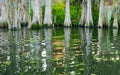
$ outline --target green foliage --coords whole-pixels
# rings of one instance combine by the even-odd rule
[[[46,5],[42,6],[42,14],[44,18],[45,9],[45,6]]]
[[[110,22],[110,26],[113,27],[114,17],[112,15]]]
[[[65,10],[65,6],[64,2],[60,1],[62,2],[59,2],[55,3],[52,7],[52,12],[53,10],[52,14],[53,12],[53,21],[56,25],[56,23],[59,24],[63,24],[64,22]],[[56,22],[54,21],[55,19],[56,16]]]
[[[72,24],[78,24],[80,20],[80,16],[82,9],[80,6],[76,5],[71,5],[70,8],[70,12],[71,16]]]
[[[92,13],[94,25],[97,25],[98,24],[99,14],[99,6],[93,3],[92,9]]]
[[[53,15],[53,22],[56,24],[63,24],[64,23],[65,13],[65,3],[61,1],[62,2],[58,2],[54,4],[52,8],[53,10],[52,9],[53,13],[52,11]],[[70,8],[70,12],[71,16],[70,14],[72,22],[74,24],[78,24],[79,22],[80,16],[79,16],[81,12],[82,8],[80,6],[73,4],[75,5],[71,5]],[[56,17],[56,22],[54,21],[55,19],[55,15]]]
[[[29,13],[31,17],[32,20],[33,17],[33,10],[32,6],[30,6],[29,11]]]

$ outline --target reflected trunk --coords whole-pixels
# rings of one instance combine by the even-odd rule
[[[64,28],[64,37],[65,43],[64,41],[65,45],[65,55],[66,53],[65,62],[66,67],[67,65],[67,70],[69,66],[68,65],[70,64],[70,60],[74,59],[72,57],[71,59],[70,52],[70,38],[71,32],[70,28]]]
[[[86,41],[87,45],[86,46],[86,56],[85,57],[86,69],[87,73],[86,71],[86,75],[89,75],[90,73],[91,60],[91,52],[92,54],[91,48],[91,44],[92,34],[92,30],[88,29],[85,29]]]
[[[102,33],[103,29],[98,29],[98,49],[97,54],[98,58],[100,58],[102,53],[102,47],[101,47],[103,43],[102,38],[103,40],[103,31]],[[99,62],[99,59],[98,60]]]
[[[70,39],[71,29],[69,28],[65,28],[64,31],[65,35],[64,33],[65,41],[65,49],[68,50],[70,46]]]
[[[46,48],[45,46],[46,53],[46,57],[47,67],[46,72],[50,75],[52,75],[51,71],[52,73],[52,66],[51,62],[52,56],[52,41],[51,43],[52,39],[52,29],[44,29],[45,37],[45,42],[46,46],[45,44]]]

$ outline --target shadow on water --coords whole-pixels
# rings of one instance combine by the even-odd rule
[[[119,47],[120,41],[120,34],[118,29],[112,29],[114,30],[108,29],[99,29],[79,28],[49,28],[47,29],[42,29],[37,31],[35,30],[25,30],[27,29],[13,31],[9,30],[0,30],[0,75],[119,75],[120,73],[120,50],[120,45]]]

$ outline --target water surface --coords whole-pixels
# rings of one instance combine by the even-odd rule
[[[48,28],[47,29],[33,30],[29,30],[25,29],[21,30],[0,30],[0,75],[120,75],[120,31],[117,29],[94,29],[84,28],[86,29],[78,28],[51,28],[53,29]]]

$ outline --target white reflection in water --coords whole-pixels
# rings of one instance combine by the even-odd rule
[[[45,70],[46,72],[47,66],[46,58],[43,58],[42,61],[42,69],[43,73]]]
[[[66,59],[68,59],[70,58],[70,54],[69,56],[70,52],[69,54],[70,41],[70,35],[71,33],[70,28],[64,28],[64,37],[65,43],[64,41],[65,45],[65,49]],[[67,60],[66,63],[69,63],[67,61],[69,60]]]
[[[119,40],[117,36],[118,36],[118,29],[113,29],[113,45],[112,46],[114,47],[115,53],[114,51],[115,56],[116,57],[111,60],[119,60],[120,59],[119,54],[119,43],[118,42]]]
[[[46,49],[44,47],[43,50],[41,54],[42,57],[46,57]]]
[[[118,34],[118,29],[113,29],[113,38],[116,39]]]
[[[70,28],[65,28],[64,31],[65,43],[65,47],[67,50],[70,46],[70,35],[71,33]]]
[[[84,43],[80,46],[83,46],[86,42],[86,38],[85,31],[82,27],[80,30],[81,40],[82,43]]]
[[[98,29],[98,48],[97,55],[100,56],[101,54],[101,49],[102,51],[101,47],[103,40],[102,42],[103,35],[102,31],[104,31],[102,29]]]
[[[86,54],[87,56],[90,55],[91,49],[90,50],[92,36],[92,30],[88,29],[85,29],[86,37],[86,43],[87,41],[86,50]]]
[[[110,30],[109,28],[106,32],[107,39],[106,40],[106,50],[111,50],[110,41],[111,43],[110,38]]]
[[[44,32],[45,37],[45,41],[44,45],[46,45],[46,51],[47,53],[46,54],[50,56],[46,58],[51,58],[51,56],[52,50],[51,52],[52,48],[51,41],[52,34],[52,30],[50,29],[44,29],[45,34]]]
[[[51,75],[51,73],[50,73],[52,70],[52,63],[50,61],[52,58],[52,45],[51,41],[52,37],[52,29],[48,28],[49,29],[44,29],[44,32],[45,40],[42,41],[42,45],[46,46],[45,47],[45,50],[44,48],[41,54],[43,54],[40,56],[44,57],[42,60],[42,66],[43,70],[41,71],[45,71],[49,73],[49,75]]]
[[[90,58],[91,52],[91,44],[92,40],[91,42],[92,36],[92,30],[86,28],[85,31],[86,38],[86,42],[87,44],[85,48],[86,48],[86,54],[85,58],[86,62],[86,71],[87,71],[86,75],[89,75],[90,74],[90,70],[89,67],[91,66],[91,62],[89,58]]]
[[[118,42],[119,40],[117,36],[118,34],[118,29],[113,29],[113,40],[112,47],[116,47],[114,48],[118,50],[119,48],[119,43]]]
[[[90,40],[92,39],[92,33],[90,29],[80,29],[81,31],[80,33],[81,37],[80,41],[81,39],[80,51],[83,51],[83,55],[81,55],[73,58],[72,56],[71,55],[72,51],[68,48],[72,47],[70,42],[72,38],[69,37],[75,35],[70,33],[72,32],[72,30],[65,28],[64,33],[65,46],[64,44],[66,55],[67,60],[62,60],[58,61],[58,68],[60,65],[60,70],[62,66],[65,74],[66,75],[68,74],[65,73],[70,72],[69,73],[68,75],[78,75],[77,70],[75,69],[74,68],[77,63],[76,62],[76,60],[80,61],[78,63],[79,64],[83,63],[86,65],[84,66],[80,66],[79,68],[84,67],[83,68],[85,73],[84,75],[89,75],[97,71],[102,73],[100,74],[104,74],[101,72],[108,73],[108,72],[111,73],[112,72],[113,68],[111,67],[114,67],[115,72],[113,73],[118,72],[117,75],[119,75],[119,60],[120,59],[119,52],[119,40],[118,29],[113,29],[113,33],[111,34],[110,35],[108,30],[100,29],[98,29],[98,36],[94,36],[98,38],[97,44],[98,46],[95,51],[91,50],[91,47],[94,41]],[[4,54],[0,53],[2,55],[0,58],[1,59],[0,63],[9,60],[9,61],[5,63],[9,65],[3,68],[7,70],[5,71],[11,73],[11,75],[14,75],[14,73],[25,72],[23,71],[31,73],[30,71],[34,70],[37,70],[41,72],[41,71],[49,75],[54,75],[54,74],[50,74],[51,72],[53,73],[54,69],[52,67],[52,63],[54,66],[54,61],[51,62],[52,56],[52,45],[51,40],[52,34],[51,29],[45,29],[44,34],[45,32],[45,37],[46,38],[42,39],[40,34],[39,33],[34,31],[32,32],[30,32],[29,36],[24,33],[25,34],[23,34],[19,32],[10,32],[9,34],[9,46],[8,44],[7,41],[1,40],[0,41],[1,43],[2,41],[2,47],[0,44],[0,48],[3,52],[4,50]],[[7,39],[8,34],[6,34],[2,33],[1,39]],[[105,59],[104,62],[100,61],[99,62],[95,60],[100,60],[104,59],[102,57],[106,58]],[[30,61],[34,61],[31,63],[35,63],[28,66],[27,63],[32,62]],[[72,70],[72,71],[67,68],[65,68],[67,66],[73,69]],[[91,51],[96,52],[93,54],[91,54]],[[105,69],[103,68],[101,68],[101,66],[105,67]],[[107,70],[110,69],[111,71],[104,71]],[[109,48],[110,46],[111,50],[109,50],[108,46]],[[115,61],[113,63],[111,60],[113,60]],[[56,71],[57,73],[57,69],[56,67]],[[8,45],[9,47],[9,49],[8,50]],[[35,66],[35,69],[34,68],[33,66]],[[118,60],[118,61],[116,61],[114,60]],[[56,73],[55,75],[58,75]],[[107,50],[108,50],[110,51],[106,51]],[[97,50],[97,55],[96,53]],[[95,56],[93,55],[96,54]],[[109,55],[108,57],[106,56]],[[75,68],[77,68],[78,70],[78,67]],[[75,58],[77,59],[73,59]],[[107,61],[108,59],[109,61]],[[82,71],[81,73],[83,73]],[[6,75],[5,73],[4,75]],[[107,75],[106,73],[105,75]],[[82,61],[83,59],[83,62]],[[109,64],[110,63],[112,64]],[[61,65],[62,64],[64,65]],[[101,70],[102,69],[104,70]]]
[[[76,75],[75,71],[71,71],[70,74],[71,75]]]

